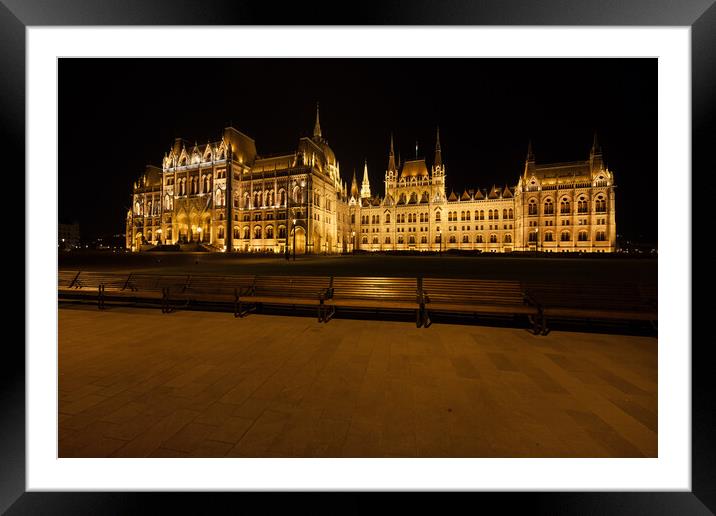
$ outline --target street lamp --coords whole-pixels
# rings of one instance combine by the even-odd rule
[[[297,219],[294,218],[293,221],[293,259],[295,262],[296,256],[296,225]]]
[[[355,252],[355,231],[352,231],[352,253],[354,256]]]

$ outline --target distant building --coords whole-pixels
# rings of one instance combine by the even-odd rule
[[[80,232],[78,223],[75,222],[71,224],[64,224],[60,223],[58,226],[58,247],[71,248],[78,247],[80,243]]]
[[[177,139],[160,167],[148,166],[143,176],[134,184],[131,209],[126,218],[126,247],[133,250],[147,249],[150,245],[195,242],[215,251],[260,252],[282,252],[295,246],[297,253],[336,253],[359,249],[372,251],[460,249],[489,252],[534,251],[615,252],[616,246],[614,174],[605,167],[596,135],[588,159],[569,163],[537,164],[530,143],[523,171],[515,186],[467,189],[462,194],[446,193],[446,173],[438,132],[433,163],[429,168],[425,158],[396,162],[392,137],[385,176],[385,196],[372,195],[366,162],[360,188],[354,172],[349,190],[341,176],[339,162],[321,132],[318,109],[312,137],[301,137],[295,150],[286,154],[264,157],[257,154],[254,140],[232,127],[225,128],[222,140],[200,146]]]

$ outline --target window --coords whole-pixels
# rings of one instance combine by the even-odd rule
[[[378,237],[376,236],[374,236],[372,240],[373,245],[374,244],[378,244],[379,242]]]
[[[421,236],[421,244],[427,244],[427,236]]]
[[[398,238],[398,244],[403,244],[404,242],[404,237],[403,235],[399,235]]]
[[[551,199],[547,199],[545,202],[544,207],[544,213],[545,215],[549,215],[554,214],[554,205]]]
[[[386,213],[385,216],[385,224],[390,223],[390,213]]]
[[[385,244],[391,244],[391,240],[390,236],[386,236],[385,239]]]
[[[563,231],[561,234],[560,240],[563,241],[570,241],[571,239],[570,232],[568,231]]]
[[[449,243],[456,243],[456,239],[455,235],[450,235],[449,239]]]
[[[585,231],[579,231],[578,236],[578,241],[587,241],[588,239],[588,233]]]
[[[493,210],[490,209],[488,212],[488,218],[489,220],[493,220]]]
[[[563,198],[560,203],[560,213],[562,214],[566,214],[570,213],[570,202],[567,198]]]
[[[218,237],[219,239],[223,239],[224,237],[224,227],[222,226],[220,226],[218,230]]]
[[[545,241],[550,242],[554,241],[553,234],[551,231],[547,231],[545,234],[544,239]]]
[[[507,243],[512,243],[512,235],[510,234],[505,234],[504,237],[504,242]]]
[[[602,195],[599,195],[596,200],[595,203],[595,209],[597,213],[602,213],[606,212],[606,201]]]
[[[538,235],[536,231],[534,232],[530,232],[528,235],[528,241],[531,243],[536,243]]]
[[[537,207],[536,202],[533,198],[529,201],[528,210],[528,214],[531,215],[537,215]]]
[[[462,239],[462,243],[469,243],[469,236],[467,235],[463,235]]]
[[[351,224],[355,224],[355,214],[353,213],[351,214],[351,218],[350,220]]]
[[[508,211],[509,219],[513,219],[514,217],[513,209],[511,207]]]
[[[497,235],[495,234],[491,234],[490,237],[490,243],[497,243]]]
[[[250,234],[249,227],[247,226],[243,228],[243,239],[248,239],[250,238]]]
[[[441,220],[441,213],[440,211],[436,211],[435,214],[435,220],[436,222],[440,222]]]
[[[239,239],[240,235],[239,229],[238,227],[234,227],[233,234],[233,238],[235,239]]]
[[[605,231],[601,230],[596,232],[596,241],[606,241],[606,235]]]
[[[460,218],[461,216],[460,220],[462,221],[465,221],[465,212],[463,211],[460,212]]]
[[[482,244],[483,242],[483,235],[480,234],[476,236],[476,241],[474,242]]]
[[[273,226],[268,226],[266,229],[266,238],[269,239],[273,239],[274,237],[274,233]]]
[[[367,236],[363,236],[361,241],[363,245],[364,244],[368,244],[368,238]]]
[[[254,238],[257,239],[261,239],[262,237],[262,230],[261,226],[255,226],[254,233]]]

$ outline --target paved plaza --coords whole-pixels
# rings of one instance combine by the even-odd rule
[[[59,457],[657,457],[657,341],[655,337],[558,332],[540,338],[523,329],[438,323],[425,330],[409,322],[336,319],[324,325],[309,317],[252,315],[240,320],[226,313],[180,311],[166,315],[157,310],[113,307],[102,312],[92,307],[68,306],[59,309]]]

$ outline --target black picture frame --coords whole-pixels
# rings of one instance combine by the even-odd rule
[[[716,5],[713,0],[645,0],[598,2],[587,0],[541,0],[502,0],[384,1],[379,4],[333,2],[257,3],[235,0],[126,0],[122,2],[106,0],[0,0],[0,134],[6,149],[25,149],[25,29],[33,25],[289,25],[540,25],[691,26],[692,63],[692,170],[714,170],[712,148],[716,140],[716,101]],[[692,492],[531,493],[481,493],[469,504],[499,505],[501,511],[519,509],[539,513],[680,514],[708,514],[716,511],[716,454],[712,436],[716,426],[711,395],[714,385],[708,338],[692,342]],[[168,504],[176,504],[178,511],[210,513],[223,507],[236,507],[227,498],[241,494],[225,494],[209,497],[203,494],[170,495],[161,493],[25,493],[25,352],[18,339],[5,342],[2,364],[0,410],[0,512],[11,514],[105,513],[126,514],[149,512],[148,503],[159,501],[169,513]],[[383,502],[379,494],[351,495],[354,506],[344,500],[318,504],[310,497],[291,495],[260,499],[265,509],[276,503],[311,503],[314,509],[344,507],[367,510]],[[6,152],[6,170],[25,170],[25,157],[23,152]],[[421,509],[444,512],[444,502],[418,496],[412,498]]]

